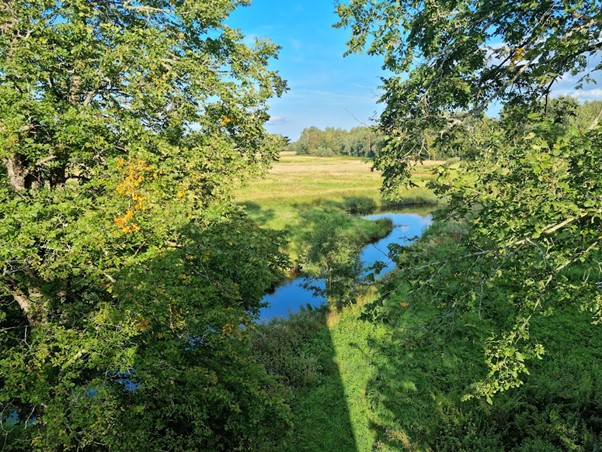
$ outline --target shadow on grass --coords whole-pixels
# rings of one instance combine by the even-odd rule
[[[250,216],[261,224],[264,224],[271,220],[275,218],[275,213],[274,209],[269,209],[263,208],[258,204],[254,202],[250,201],[247,201],[239,203],[246,211]]]
[[[318,199],[309,202],[292,204],[292,206],[300,211],[310,210],[314,208],[336,208],[344,211],[352,215],[365,215],[390,211],[403,211],[411,209],[411,211],[420,213],[421,209],[428,213],[432,211],[435,206],[439,205],[437,199],[429,197],[420,197],[404,198],[397,201],[381,200],[380,204],[376,202],[374,198],[363,196],[357,196],[353,197],[344,197],[341,201]]]
[[[357,447],[343,384],[338,367],[334,360],[335,352],[327,323],[328,309],[324,307],[319,309],[302,310],[286,319],[274,319],[267,323],[258,325],[253,342],[253,350],[259,361],[264,364],[270,374],[277,378],[290,392],[291,407],[293,414],[293,434],[287,451],[356,451]]]
[[[481,400],[462,401],[462,396],[469,391],[470,385],[485,375],[482,345],[486,335],[474,327],[474,320],[465,319],[448,335],[443,333],[434,313],[406,311],[407,323],[395,325],[384,340],[372,341],[370,361],[376,371],[367,388],[369,402],[375,413],[371,426],[375,434],[377,447],[389,450],[523,450],[539,451],[560,450],[599,450],[602,443],[602,351],[602,333],[586,314],[566,309],[551,318],[541,318],[533,324],[533,333],[546,341],[546,355],[542,361],[530,361],[528,365],[531,375],[523,377],[524,385],[495,396],[492,406]]]

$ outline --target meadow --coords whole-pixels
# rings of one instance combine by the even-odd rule
[[[459,312],[450,318],[433,303],[442,295],[432,290],[411,291],[404,271],[396,271],[379,283],[358,292],[354,302],[341,309],[331,305],[320,309],[304,310],[285,319],[276,319],[256,326],[253,351],[257,359],[287,389],[293,424],[286,451],[449,450],[599,450],[602,427],[602,371],[602,332],[588,320],[588,314],[566,307],[550,322],[536,321],[533,326],[533,334],[548,344],[544,360],[529,362],[533,374],[523,377],[524,385],[497,395],[492,405],[481,399],[463,400],[471,386],[486,373],[482,345],[488,336],[487,321],[477,312]],[[285,154],[266,179],[254,183],[239,193],[239,198],[264,225],[290,230],[292,239],[307,209],[329,207],[352,210],[363,205],[379,208],[386,204],[379,197],[380,176],[361,160],[343,157],[329,158],[298,156]],[[439,221],[412,248],[416,262],[443,261],[462,252],[460,238],[467,232],[464,224]],[[436,199],[424,186],[430,176],[430,167],[425,165],[416,172],[420,187],[407,192],[405,202],[431,204]],[[452,283],[464,266],[470,267],[472,262],[465,261],[438,270]],[[506,294],[498,290],[498,302],[490,309],[504,310]]]
[[[258,360],[288,389],[294,424],[288,450],[301,451],[335,450],[339,451],[370,450],[377,442],[377,437],[371,426],[373,415],[366,391],[375,369],[369,358],[369,341],[386,331],[382,326],[360,320],[363,308],[378,295],[374,287],[367,287],[358,293],[355,302],[341,310],[333,306],[301,312],[286,319],[274,319],[266,324],[259,324],[254,338],[254,351]],[[432,169],[438,162],[431,161],[416,167],[413,173],[418,186],[403,190],[400,201],[392,203],[382,199],[380,193],[382,178],[379,172],[371,170],[371,163],[356,157],[316,157],[284,152],[266,177],[252,182],[238,191],[236,199],[256,221],[265,227],[286,231],[290,244],[287,251],[295,259],[302,259],[299,255],[301,244],[316,224],[306,220],[321,211],[328,211],[335,220],[336,233],[346,229],[363,244],[388,233],[378,222],[363,220],[357,215],[380,210],[408,209],[421,213],[430,212],[439,201],[426,185],[432,178]],[[304,270],[317,270],[303,261]]]
[[[308,235],[315,226],[315,213],[329,209],[333,216],[343,219],[339,228],[358,238],[358,244],[366,244],[387,234],[389,230],[376,222],[363,220],[357,216],[383,210],[397,210],[410,207],[417,211],[426,212],[439,202],[427,185],[433,177],[433,167],[441,162],[429,161],[417,166],[413,173],[417,187],[403,189],[397,202],[387,201],[381,197],[382,176],[378,171],[374,171],[370,162],[362,158],[342,156],[324,157],[301,155],[285,151],[280,154],[280,158],[265,177],[255,179],[237,190],[235,196],[237,201],[251,217],[263,227],[285,232],[289,243],[286,250],[293,262],[293,267],[297,266],[303,243]],[[345,212],[351,216],[339,216],[339,212]]]
[[[329,157],[320,157],[296,154],[292,152],[282,152],[279,160],[265,177],[254,180],[237,191],[236,200],[245,206],[248,213],[266,227],[279,230],[287,229],[299,222],[299,212],[312,207],[332,205],[341,207],[354,213],[354,207],[359,206],[360,213],[370,208],[375,210],[392,205],[381,198],[382,175],[377,171],[373,171],[371,163],[361,158],[341,156]],[[396,207],[433,205],[438,201],[433,193],[425,186],[432,177],[432,168],[439,162],[428,161],[415,168],[414,175],[418,187],[406,189],[401,193],[402,199],[396,205]]]

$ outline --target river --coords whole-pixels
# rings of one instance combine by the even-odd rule
[[[395,264],[388,256],[388,244],[409,245],[427,229],[432,220],[430,215],[423,215],[416,213],[400,213],[388,212],[363,217],[372,220],[383,218],[390,218],[393,223],[393,229],[387,236],[374,243],[363,248],[360,257],[364,268],[368,268],[378,261],[383,262],[385,266],[379,276],[381,277],[395,268]],[[274,292],[264,296],[263,301],[268,303],[268,307],[260,309],[260,321],[264,322],[275,317],[286,317],[292,313],[298,312],[303,307],[307,306],[318,307],[327,302],[323,294],[316,294],[316,290],[306,287],[307,279],[303,277],[298,277],[278,286]],[[323,292],[325,285],[325,279],[314,279],[310,284]]]

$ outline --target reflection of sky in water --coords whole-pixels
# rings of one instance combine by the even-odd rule
[[[265,295],[262,299],[270,305],[260,311],[260,321],[265,321],[275,317],[285,317],[307,306],[318,307],[326,302],[325,296],[316,292],[325,291],[325,281],[321,279],[309,280],[300,276],[278,287],[274,293]],[[373,244],[366,246],[362,251],[360,256],[365,268],[372,266],[375,262],[380,261],[386,264],[379,276],[386,274],[394,268],[394,264],[388,257],[388,245],[394,243],[402,245],[406,245],[419,236],[431,223],[431,215],[423,216],[415,214],[384,213],[364,217],[373,220],[386,217],[391,218],[394,227],[391,233],[386,237]],[[126,391],[131,392],[136,391],[140,385],[134,380],[135,374],[135,369],[113,375],[114,380],[121,384]],[[11,427],[20,421],[18,413],[14,410],[4,419],[5,425]],[[94,398],[98,392],[92,386],[86,389],[87,397]],[[192,346],[205,343],[202,338],[192,339],[188,340]],[[35,424],[35,416],[31,416],[27,421]],[[208,331],[215,332],[212,327]]]
[[[420,236],[431,223],[432,219],[430,215],[423,216],[418,214],[402,213],[384,213],[366,216],[365,218],[372,220],[383,218],[390,218],[393,222],[393,230],[388,236],[371,245],[366,246],[362,251],[360,257],[365,268],[372,266],[378,261],[382,262],[385,266],[379,276],[383,275],[392,270],[395,265],[388,256],[388,245],[392,244],[407,245],[414,239]],[[298,312],[300,308],[309,305],[316,308],[326,302],[324,295],[315,295],[315,291],[308,287],[305,278],[296,278],[278,287],[274,293],[265,295],[263,301],[268,302],[269,306],[260,310],[260,320],[264,321],[274,317],[286,317],[291,313]],[[325,289],[325,280],[315,280],[309,284]]]
[[[320,294],[316,294],[311,288],[306,287],[306,279],[301,277],[289,281],[282,285],[276,288],[274,293],[265,295],[262,300],[269,303],[269,306],[260,310],[260,320],[267,320],[273,317],[286,317],[291,313],[298,312],[300,308],[309,305],[315,307],[322,305],[326,300],[324,296]],[[322,278],[317,280],[313,280],[310,284],[319,287],[324,290],[325,286],[325,282]]]
[[[385,214],[368,215],[365,218],[372,220],[384,218],[390,218],[393,222],[393,229],[390,234],[377,242],[369,245],[364,248],[360,255],[364,268],[372,266],[377,261],[383,262],[385,266],[380,274],[381,276],[390,271],[395,267],[394,262],[388,256],[389,251],[387,247],[391,244],[408,245],[415,239],[420,236],[431,223],[431,215],[423,216],[416,214]]]

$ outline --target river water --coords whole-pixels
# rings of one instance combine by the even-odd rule
[[[364,268],[372,267],[378,260],[385,265],[379,276],[381,277],[395,268],[395,264],[388,256],[388,244],[409,245],[425,231],[432,222],[431,216],[414,213],[397,213],[389,212],[365,216],[364,218],[372,220],[383,218],[390,218],[393,223],[393,228],[390,234],[376,242],[363,248],[360,257]],[[260,309],[260,321],[263,322],[275,317],[286,317],[292,313],[298,312],[303,307],[309,306],[318,307],[327,302],[323,294],[325,286],[325,279],[313,279],[309,285],[321,289],[317,291],[309,287],[307,279],[303,277],[298,277],[277,287],[273,293],[264,296],[263,301],[269,303],[268,307]]]

